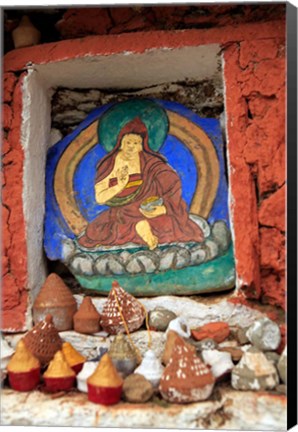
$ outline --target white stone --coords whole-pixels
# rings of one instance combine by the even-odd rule
[[[175,331],[177,334],[184,338],[189,338],[191,335],[190,327],[189,326],[187,320],[181,317],[177,317],[169,323],[166,333],[166,336],[170,329],[171,330]]]
[[[280,330],[278,324],[271,320],[267,317],[263,317],[252,324],[247,331],[246,335],[251,343],[255,346],[261,350],[266,351],[273,351],[277,349],[280,343],[281,339],[281,335]]]
[[[220,377],[226,373],[230,372],[233,368],[234,364],[232,360],[231,354],[227,352],[223,352],[216,350],[203,350],[202,353],[202,357],[205,363],[211,366],[211,370],[215,378],[219,378]]]
[[[98,365],[99,362],[93,361],[89,361],[85,362],[82,369],[77,376],[77,386],[80,391],[83,392],[87,393],[88,391],[87,380],[93,373]]]

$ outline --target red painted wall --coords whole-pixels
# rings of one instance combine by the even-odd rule
[[[270,21],[270,13],[266,22],[251,23],[243,22],[231,26],[226,14],[224,22],[217,18],[217,26],[206,29],[175,31],[153,31],[115,35],[93,36],[11,51],[4,58],[4,84],[3,125],[4,129],[2,182],[3,190],[2,222],[3,242],[2,274],[3,278],[3,300],[2,329],[8,331],[19,331],[25,329],[25,314],[28,302],[26,240],[22,202],[23,155],[20,139],[22,100],[22,83],[28,61],[36,64],[89,55],[107,55],[125,50],[139,53],[151,48],[191,46],[214,43],[221,43],[224,56],[224,72],[226,99],[227,129],[230,170],[229,174],[235,237],[236,270],[239,281],[240,291],[236,294],[285,308],[285,66],[285,24],[283,12],[274,21]],[[114,10],[113,27],[119,17]],[[82,26],[86,25],[86,17],[82,20]],[[76,29],[81,28],[76,21]],[[142,30],[150,29],[141,26]]]

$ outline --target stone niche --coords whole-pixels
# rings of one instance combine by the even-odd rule
[[[24,206],[27,232],[28,270],[29,290],[34,300],[47,273],[47,264],[43,254],[43,230],[45,191],[44,184],[44,174],[46,154],[49,148],[58,138],[65,134],[87,115],[87,111],[95,105],[114,100],[123,100],[129,96],[166,94],[181,100],[201,114],[213,108],[218,118],[223,105],[222,61],[219,44],[213,44],[196,47],[185,47],[177,49],[153,49],[141,54],[127,52],[106,56],[98,56],[66,60],[59,62],[36,65],[29,70],[24,87],[24,111],[27,116],[24,120],[25,138]],[[213,98],[210,92],[210,87],[213,88]],[[76,90],[65,91],[65,87]],[[31,209],[35,209],[33,218]],[[75,101],[76,107],[71,106]],[[205,94],[205,100],[201,96]],[[95,102],[94,97],[99,98]]]

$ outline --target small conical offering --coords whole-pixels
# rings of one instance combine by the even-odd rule
[[[53,317],[54,324],[58,331],[62,331],[71,330],[73,327],[73,317],[77,309],[77,304],[73,295],[62,279],[56,273],[51,273],[47,278],[35,300],[33,306],[33,319],[35,324],[45,319],[46,315],[51,314]]]
[[[109,350],[109,354],[116,368],[121,375],[125,377],[133,372],[137,365],[137,357],[135,351],[127,340],[124,334],[118,334],[114,339],[111,345]]]
[[[182,343],[188,346],[190,350],[192,350],[195,354],[196,350],[195,346],[191,345],[184,341],[184,339],[180,336],[173,330],[168,330],[167,333],[167,337],[165,346],[162,358],[162,362],[165,366],[168,363],[172,355],[173,350],[178,340]]]
[[[47,315],[45,319],[36,325],[27,333],[23,339],[27,347],[31,352],[40,362],[42,366],[46,366],[53,358],[56,352],[62,348],[62,341],[56,328],[53,323],[52,315]]]
[[[184,342],[178,339],[175,346],[171,357],[165,369],[160,382],[159,389],[163,398],[169,402],[178,403],[190,403],[205,400],[211,395],[215,381],[215,379],[208,366],[203,363]]]
[[[160,380],[164,370],[164,368],[161,364],[161,363],[158,359],[155,354],[153,350],[148,350],[145,354],[143,359],[140,365],[134,372],[134,373],[142,375],[151,383],[153,387],[158,387]]]
[[[93,374],[89,377],[87,381],[88,391],[88,399],[95,403],[106,405],[110,405],[118,403],[121,397],[122,390],[123,384],[123,380],[118,373],[108,353],[105,353],[101,359],[96,369]]]
[[[85,296],[78,310],[75,314],[73,318],[74,326],[74,330],[79,333],[88,334],[92,334],[96,333],[100,331],[100,315],[96,309],[92,301],[91,297]]]
[[[8,363],[7,367],[9,383],[12,388],[17,391],[28,391],[32,390],[39,384],[40,380],[40,363],[37,358],[32,355],[32,354],[27,348],[22,338],[18,343],[14,354]]]
[[[70,366],[74,371],[77,375],[80,372],[83,367],[84,363],[87,359],[82,355],[68,342],[64,342],[62,346],[62,351],[65,357],[65,358]]]
[[[140,328],[145,318],[146,313],[141,304],[131,295],[127,293],[124,289],[119,286],[118,282],[114,281],[106,303],[104,305],[101,317],[101,325],[104,330],[110,334],[125,333],[126,329],[123,320],[124,320],[130,333]]]
[[[31,22],[28,16],[24,15],[21,20],[17,28],[14,29],[12,33],[13,40],[15,48],[21,48],[36,45],[39,43],[41,36],[40,32]]]
[[[68,363],[62,351],[57,351],[53,359],[50,363],[46,371],[43,376],[47,390],[54,392],[57,391],[68,390],[72,388],[74,384],[76,375],[75,373]]]

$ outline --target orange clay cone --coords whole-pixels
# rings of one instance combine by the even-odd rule
[[[115,404],[120,401],[123,384],[123,380],[118,373],[109,355],[106,352],[101,359],[96,369],[93,374],[89,377],[87,381],[88,391],[88,399],[92,402],[105,405],[110,405]]]
[[[100,315],[96,309],[92,301],[91,297],[85,296],[78,310],[75,314],[73,318],[74,326],[74,330],[79,333],[87,334],[91,334],[96,333],[100,331]]]
[[[64,355],[66,360],[70,366],[74,371],[77,375],[80,372],[86,359],[86,358],[77,351],[75,349],[70,343],[66,342],[64,342],[62,346],[62,351]]]
[[[160,381],[159,389],[163,398],[169,402],[176,403],[186,403],[195,402],[207,399],[211,395],[215,381],[215,379],[208,366],[206,366],[198,356],[181,340],[177,339],[176,344],[173,350],[172,355],[164,371]]]
[[[53,359],[50,363],[46,371],[43,376],[45,381],[46,387],[49,391],[54,391],[68,390],[72,388],[74,384],[76,375],[72,368],[68,364],[62,351],[57,351]]]
[[[22,338],[18,343],[14,354],[11,358],[7,366],[8,376],[10,385],[14,390],[21,391],[28,391],[32,390],[37,386],[40,381],[40,363],[37,358],[32,355],[32,354],[27,348]]]
[[[170,329],[167,334],[167,337],[165,346],[162,358],[162,362],[165,366],[168,363],[172,355],[173,350],[178,340],[182,343],[184,343],[191,350],[195,353],[196,352],[196,348],[188,343],[184,341],[185,340],[174,331]]]

